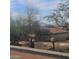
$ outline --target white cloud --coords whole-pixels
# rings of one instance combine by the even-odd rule
[[[48,2],[43,2],[43,0],[11,0],[11,2],[16,2],[21,4],[30,6],[35,8],[44,9],[49,9],[56,8],[56,6],[58,2],[53,2],[52,0],[50,4],[49,2],[47,3]],[[15,6],[14,5],[14,7],[15,7]]]
[[[12,17],[16,17],[20,15],[19,13],[15,11],[11,11],[10,14]]]
[[[26,2],[28,2],[30,6],[40,9],[51,9],[56,8],[57,3],[51,1],[51,3],[47,2],[49,3],[45,2],[41,1],[43,0],[26,0]]]
[[[16,5],[17,3],[25,5],[25,6],[37,8],[38,10],[45,11],[43,10],[48,11],[52,9],[55,9],[56,8],[59,1],[60,0],[54,0],[56,1],[51,0],[51,2],[46,2],[43,0],[11,0],[11,9],[16,8],[16,7],[15,3]],[[12,11],[15,17],[16,14],[16,16],[20,13],[15,12],[17,11],[12,10]],[[44,15],[48,13],[47,11]]]

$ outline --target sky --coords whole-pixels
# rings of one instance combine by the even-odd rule
[[[39,15],[44,16],[49,14],[51,12],[49,11],[56,8],[58,3],[62,2],[64,0],[10,0],[10,3],[11,7],[10,5],[11,15],[16,16],[21,15],[25,15],[26,13],[27,7],[31,7],[35,8],[39,10]]]

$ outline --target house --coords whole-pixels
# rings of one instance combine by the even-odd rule
[[[65,29],[62,27],[55,27],[53,28],[47,28],[47,30],[51,33],[51,37],[53,37],[55,41],[59,41],[68,40],[69,34],[69,32]]]
[[[42,29],[41,30],[39,34],[39,38],[40,37],[39,41],[50,41],[51,38],[54,38],[54,41],[63,41],[68,39],[69,35],[69,33],[65,28],[61,27],[51,27]]]

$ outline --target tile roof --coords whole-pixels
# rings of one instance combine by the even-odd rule
[[[60,33],[67,32],[67,30],[65,29],[62,28],[64,27],[56,27],[52,28],[47,28],[48,31],[52,33]]]

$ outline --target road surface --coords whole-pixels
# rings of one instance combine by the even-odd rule
[[[11,57],[10,55],[10,59],[59,59],[56,57],[51,57],[39,55],[28,53],[21,52],[19,51],[11,50],[10,53]]]

